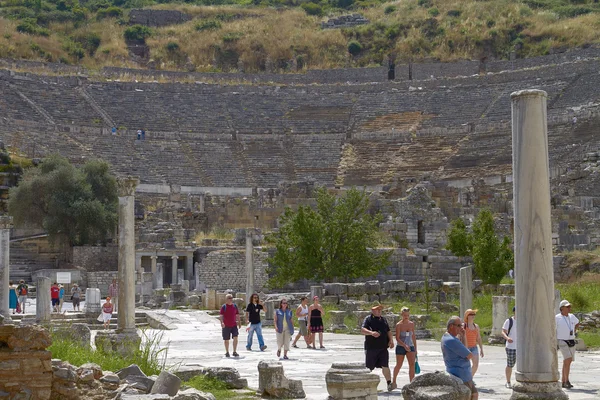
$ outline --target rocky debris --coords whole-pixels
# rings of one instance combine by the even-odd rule
[[[302,387],[302,382],[298,380],[292,380],[285,377],[282,364],[281,362],[268,362],[262,361],[258,364],[259,380],[259,389],[258,391],[261,396],[268,396],[274,398],[293,399],[306,397],[305,393]]]
[[[158,377],[152,388],[150,392],[152,394],[167,394],[171,396],[175,396],[179,390],[181,386],[181,379],[175,375],[167,371],[163,370]]]
[[[192,388],[180,391],[172,400],[216,400],[215,396],[210,393],[202,392]]]
[[[451,312],[458,313],[459,311],[459,307],[451,303],[436,302],[432,302],[431,305],[436,308],[440,311],[446,313],[453,313]]]
[[[434,400],[438,399],[449,400],[469,400],[471,397],[471,392],[464,384],[461,379],[443,372],[438,371],[431,373],[427,373],[417,376],[413,381],[402,388],[402,395],[405,400]]]
[[[325,379],[326,379],[327,390],[332,400],[348,399],[377,400],[377,387],[380,381],[379,376],[370,372],[361,361],[354,363],[334,363],[331,368],[327,371]]]
[[[48,330],[38,325],[27,325],[23,326],[9,325],[0,326],[0,342],[6,343],[6,346],[12,351],[19,352],[35,350],[44,350],[51,345],[52,341]]]
[[[326,22],[322,22],[321,27],[323,29],[327,29],[349,27],[364,24],[371,23],[368,19],[361,15],[354,13],[356,14],[344,15],[335,18],[331,18]]]
[[[115,391],[118,387],[118,377],[116,383],[109,380],[103,379],[102,369],[97,365],[92,363],[85,364],[77,368],[66,362],[59,360],[52,360],[52,368],[53,374],[51,399],[69,400],[88,399],[111,399],[115,397]]]
[[[59,327],[53,328],[53,335],[57,335],[64,339],[78,343],[85,347],[91,347],[91,332],[88,324],[80,323],[73,323],[66,327]]]
[[[241,378],[240,374],[235,368],[229,367],[211,367],[209,368],[204,368],[203,373],[205,375],[208,377],[220,380],[227,384],[228,388],[233,389],[242,389],[247,387],[248,383],[246,379]]]

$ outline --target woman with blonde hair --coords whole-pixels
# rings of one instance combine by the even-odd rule
[[[404,306],[401,310],[402,320],[397,323],[395,329],[395,336],[397,343],[395,352],[396,354],[396,365],[393,372],[392,390],[397,388],[397,377],[403,363],[405,356],[408,360],[409,366],[409,380],[411,383],[415,376],[415,366],[417,351],[417,346],[415,332],[415,325],[410,319],[410,309]]]
[[[474,319],[477,313],[477,310],[469,309],[465,311],[464,318],[464,334],[461,339],[463,343],[471,352],[473,356],[472,359],[472,375],[474,376],[478,368],[479,362],[479,356],[484,357],[481,335],[480,334],[480,329],[478,325],[474,323]]]

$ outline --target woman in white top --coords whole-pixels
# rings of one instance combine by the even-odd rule
[[[303,336],[308,348],[313,348],[310,344],[310,332],[308,331],[307,324],[308,308],[307,304],[308,300],[304,295],[301,299],[301,304],[297,307],[296,312],[296,317],[298,318],[299,326],[299,331],[295,338],[293,342],[292,347],[297,348],[297,342],[301,336]]]
[[[556,324],[556,332],[558,347],[563,357],[562,380],[562,387],[569,389],[573,387],[569,380],[570,368],[571,363],[575,358],[575,336],[576,330],[579,325],[579,321],[577,317],[570,313],[571,309],[571,304],[566,300],[562,300],[560,303],[560,313],[555,316]]]

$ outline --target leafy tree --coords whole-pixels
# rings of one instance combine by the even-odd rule
[[[278,287],[304,279],[330,282],[336,279],[350,280],[356,278],[372,276],[387,266],[391,252],[375,252],[368,249],[377,247],[377,239],[379,215],[373,216],[369,214],[368,207],[369,203],[367,194],[354,188],[350,189],[344,196],[337,198],[322,187],[317,190],[316,209],[301,205],[296,212],[288,208],[280,218],[280,228],[270,239],[275,245],[275,253],[269,260],[270,286]]]
[[[495,231],[493,215],[490,210],[484,209],[479,212],[472,225],[472,233],[468,232],[464,223],[461,219],[453,221],[451,229],[448,235],[448,240],[446,248],[452,251],[456,256],[471,256],[473,260],[475,273],[480,278],[486,283],[490,283],[495,284],[499,283],[509,270],[514,264],[514,256],[512,251],[510,238],[506,236],[500,241]]]
[[[45,229],[53,240],[59,238],[67,241],[69,245],[92,244],[105,241],[112,236],[118,220],[117,209],[118,204],[116,179],[110,174],[108,164],[103,161],[88,161],[82,168],[78,169],[69,163],[68,159],[55,155],[44,159],[39,167],[27,170],[18,186],[10,189],[8,208],[17,225],[39,227]]]

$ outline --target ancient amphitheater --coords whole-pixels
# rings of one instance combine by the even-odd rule
[[[228,228],[256,227],[272,229],[284,206],[308,200],[314,183],[335,187],[363,186],[375,191],[374,206],[386,216],[382,228],[406,247],[432,249],[443,247],[448,221],[458,216],[471,217],[482,207],[489,207],[499,214],[499,222],[509,233],[512,215],[510,92],[526,88],[540,88],[548,93],[550,160],[552,183],[554,244],[560,248],[595,247],[600,241],[600,229],[597,225],[600,182],[598,177],[600,102],[600,48],[590,47],[528,60],[396,65],[395,80],[388,80],[387,68],[310,71],[303,74],[229,74],[185,73],[109,68],[93,75],[76,67],[9,60],[0,60],[0,136],[5,145],[34,159],[57,152],[77,163],[96,156],[108,160],[117,174],[139,176],[140,219],[137,224],[138,263],[148,268],[152,254],[167,257],[164,262],[169,266],[171,254],[178,254],[190,279],[198,261],[205,271],[219,270],[222,263],[244,266],[242,252],[222,254],[212,248],[198,249],[194,239],[196,233],[216,225]],[[422,258],[396,248],[392,269],[380,279],[421,279]],[[447,253],[428,251],[440,279],[456,279],[461,262]],[[78,259],[75,251],[75,260],[94,272],[107,265],[116,270],[116,253],[108,258],[92,252]],[[180,249],[163,255],[149,249],[164,248]],[[136,130],[145,129],[145,140],[136,140]]]

